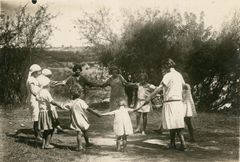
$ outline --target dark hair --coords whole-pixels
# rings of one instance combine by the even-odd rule
[[[176,64],[172,59],[168,58],[165,64],[166,67],[171,68],[175,67],[176,65]]]
[[[75,64],[72,69],[73,72],[76,72],[78,68],[81,72],[82,70],[82,66],[79,64]]]
[[[111,75],[113,71],[116,70],[117,70],[118,75],[120,72],[119,68],[116,66],[112,66],[109,68],[109,72]]]
[[[148,76],[146,72],[141,72],[139,76],[139,78],[142,76],[144,76],[145,80],[148,81]]]

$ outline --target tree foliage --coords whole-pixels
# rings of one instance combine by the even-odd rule
[[[47,6],[40,6],[35,13],[31,14],[27,12],[28,6],[26,5],[24,6],[20,6],[12,17],[6,16],[8,15],[3,15],[1,23],[0,34],[1,62],[0,69],[1,77],[0,81],[1,97],[1,102],[8,103],[14,103],[23,101],[26,95],[25,89],[26,81],[28,73],[28,69],[31,63],[31,57],[32,53],[36,53],[37,49],[45,47],[47,43],[48,38],[50,37],[54,27],[50,22],[55,16],[47,12]]]
[[[193,13],[186,12],[182,15],[175,10],[172,12],[162,12],[158,10],[148,9],[142,12],[138,11],[132,14],[127,12],[124,13],[126,19],[123,27],[124,29],[120,39],[112,43],[101,46],[100,55],[100,61],[106,66],[113,63],[117,65],[122,71],[123,75],[131,74],[137,81],[138,72],[145,71],[148,73],[150,82],[157,84],[162,79],[161,68],[162,63],[168,58],[172,58],[177,64],[177,69],[184,74],[188,74],[189,77],[185,77],[186,81],[190,83],[193,88],[194,98],[199,108],[203,110],[218,110],[226,107],[238,112],[239,98],[239,88],[238,90],[240,76],[239,75],[239,43],[240,33],[239,13],[236,12],[231,20],[225,22],[220,32],[213,31],[211,27],[205,25],[203,12],[198,16]]]

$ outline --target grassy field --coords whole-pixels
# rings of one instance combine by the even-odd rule
[[[54,134],[52,143],[57,148],[50,150],[42,150],[40,147],[41,143],[35,141],[33,137],[32,126],[28,109],[22,106],[18,107],[9,106],[7,107],[1,107],[0,112],[1,127],[0,132],[1,137],[0,146],[1,148],[0,155],[3,159],[0,161],[6,161],[11,162],[16,161],[21,162],[32,161],[41,162],[45,161],[49,162],[54,161],[87,161],[91,162],[122,161],[205,161],[239,161],[239,118],[236,116],[232,116],[221,114],[198,113],[198,117],[194,121],[196,138],[197,142],[195,143],[187,143],[188,147],[188,151],[184,152],[173,150],[167,150],[163,148],[168,142],[169,135],[167,131],[160,135],[152,132],[152,130],[158,128],[159,120],[161,115],[159,111],[155,110],[149,113],[149,120],[147,128],[147,135],[135,134],[129,137],[128,151],[125,153],[115,151],[115,137],[112,130],[113,117],[106,117],[98,118],[90,114],[88,114],[91,125],[89,132],[91,140],[95,145],[91,148],[86,150],[86,152],[82,153],[75,151],[76,147],[76,133],[70,130],[66,133],[62,134]],[[97,103],[97,96],[95,91],[90,91],[91,98],[87,99],[89,103],[96,102],[90,106],[101,112],[107,110],[107,103]],[[69,116],[68,112],[60,110],[59,115],[61,125],[66,129],[69,129]],[[135,114],[131,114],[133,125],[135,127]],[[186,140],[188,140],[188,134],[186,129],[185,134]]]

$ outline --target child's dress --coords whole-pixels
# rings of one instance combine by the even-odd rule
[[[137,101],[137,107],[139,107],[143,104],[144,104],[146,99],[155,88],[155,86],[151,84],[145,83],[147,84],[141,85],[142,84],[137,84],[138,88],[137,99],[138,103]],[[150,102],[144,106],[140,109],[139,108],[138,112],[142,112],[145,113],[150,112],[152,105],[152,103]]]
[[[113,126],[114,132],[117,136],[128,135],[133,134],[133,130],[131,121],[128,111],[132,109],[121,107],[120,108],[114,111],[113,112],[115,116],[114,120],[114,124]]]
[[[90,125],[89,126],[89,122],[85,112],[88,108],[88,107],[87,103],[83,100],[78,98],[78,99],[73,100],[66,104],[66,107],[70,109],[70,115],[71,121],[70,128],[75,130],[78,131],[83,131],[88,129]]]
[[[187,84],[185,85],[188,87],[187,90],[183,90],[183,100],[184,108],[186,109],[185,113],[186,111],[185,117],[196,117],[197,115],[197,114],[195,106],[191,93],[191,89],[189,85]]]
[[[51,95],[47,89],[41,89],[36,97],[39,103],[39,119],[38,126],[39,130],[49,130],[53,129],[52,118],[51,103],[53,100]]]

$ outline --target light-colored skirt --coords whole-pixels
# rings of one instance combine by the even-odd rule
[[[151,111],[151,103],[150,102],[144,106],[140,109],[139,108],[138,112],[147,113]],[[144,100],[140,100],[139,102],[138,100],[137,107],[140,107],[145,101]]]
[[[90,125],[87,118],[84,114],[77,112],[73,111],[75,112],[71,112],[70,119],[71,117],[71,121],[70,128],[77,131],[83,131],[88,130],[88,129]]]
[[[166,102],[163,104],[162,115],[162,124],[164,129],[173,129],[184,128],[184,121],[185,113],[185,109],[183,105],[182,101],[174,101],[172,102]]]
[[[31,97],[30,102],[30,106],[31,120],[34,121],[38,121],[39,113],[39,104],[35,97]]]
[[[197,115],[196,109],[194,103],[190,101],[185,101],[187,102],[183,102],[186,113],[185,112],[185,117],[196,117]]]
[[[117,114],[115,114],[115,116],[113,128],[114,132],[116,136],[128,135],[133,134],[133,129],[130,117],[128,113],[129,112],[120,112]]]
[[[39,113],[39,117],[38,126],[39,130],[49,130],[53,129],[53,124],[52,113],[53,112],[49,111],[45,110],[47,111],[40,111]]]

